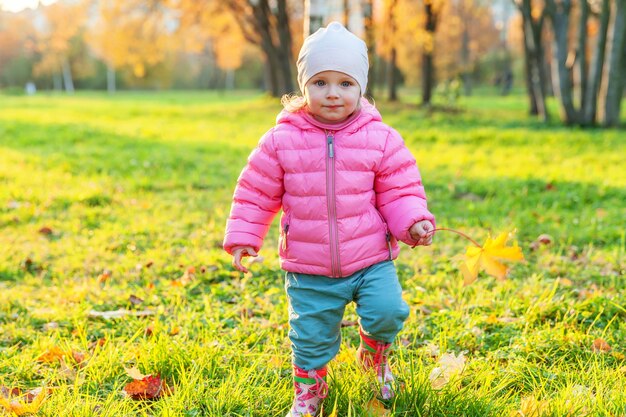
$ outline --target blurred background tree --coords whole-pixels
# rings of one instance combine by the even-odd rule
[[[369,95],[399,101],[399,87],[419,92],[421,105],[455,105],[453,97],[485,92],[508,94],[516,88],[525,90],[529,100],[529,112],[545,120],[549,119],[547,102],[554,95],[559,104],[561,119],[565,124],[614,126],[618,124],[626,82],[626,0],[225,0],[59,0],[49,5],[17,12],[0,11],[0,88],[22,88],[27,81],[34,82],[39,89],[107,89],[111,92],[121,89],[261,89],[275,97],[297,90],[295,60],[305,34],[334,20],[341,21],[369,45],[370,65]],[[444,103],[437,103],[437,89],[446,91]]]

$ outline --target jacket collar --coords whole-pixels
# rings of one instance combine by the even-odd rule
[[[354,113],[343,122],[336,124],[329,124],[320,122],[311,115],[304,109],[292,113],[285,110],[281,111],[276,120],[277,124],[290,124],[304,130],[329,130],[333,131],[346,130],[350,132],[354,132],[364,125],[372,121],[382,121],[382,118],[377,109],[364,98],[361,98],[361,108]]]

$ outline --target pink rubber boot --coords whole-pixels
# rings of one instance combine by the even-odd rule
[[[385,400],[392,399],[395,395],[393,388],[395,380],[388,363],[388,356],[391,350],[391,343],[386,343],[378,341],[369,337],[360,328],[361,343],[357,351],[357,357],[364,370],[375,370],[376,372],[378,385],[380,390],[378,393],[381,398]]]
[[[320,410],[323,399],[328,395],[328,386],[325,379],[327,373],[326,369],[306,371],[294,365],[294,390],[295,392],[293,405],[286,417],[292,417],[317,416]]]

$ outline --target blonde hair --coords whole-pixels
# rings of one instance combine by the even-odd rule
[[[284,109],[288,111],[293,113],[298,111],[302,109],[306,106],[306,97],[302,96],[295,93],[289,93],[282,96],[281,101],[282,106],[283,105]]]

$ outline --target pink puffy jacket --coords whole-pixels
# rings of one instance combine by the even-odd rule
[[[384,123],[375,107],[362,98],[361,110],[339,125],[323,125],[304,111],[292,113],[284,111],[277,116],[277,124],[262,137],[239,177],[227,226],[223,246],[229,254],[235,246],[250,246],[258,251],[276,213],[283,208],[279,249],[281,267],[286,271],[335,277],[346,277],[363,268],[388,259],[395,259],[399,251],[397,240],[416,245],[408,231],[415,222],[426,219],[434,223],[434,216],[428,211],[425,193],[415,161],[399,134]]]

